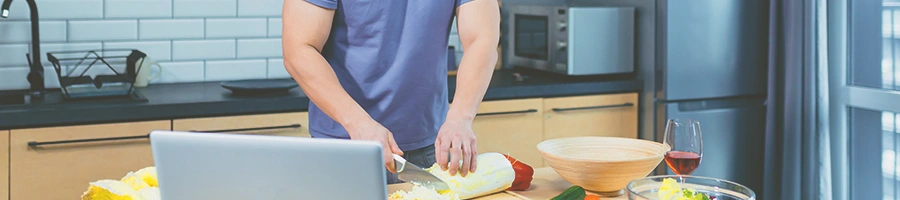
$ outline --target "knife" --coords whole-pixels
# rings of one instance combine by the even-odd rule
[[[397,169],[398,178],[404,181],[417,183],[423,186],[428,187],[434,188],[436,190],[449,190],[449,186],[437,177],[418,166],[412,163],[407,162],[404,158],[396,154],[393,155],[395,164],[395,168]]]

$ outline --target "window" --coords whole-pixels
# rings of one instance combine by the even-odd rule
[[[838,144],[845,145],[837,148],[844,151],[833,158],[837,166],[833,167],[841,177],[837,177],[835,182],[844,182],[848,193],[834,199],[900,199],[900,134],[900,69],[900,0],[828,0],[827,19],[827,51],[829,74],[830,109],[832,138],[837,138]]]

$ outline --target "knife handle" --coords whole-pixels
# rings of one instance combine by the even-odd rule
[[[397,172],[398,173],[402,172],[405,167],[405,165],[407,161],[401,156],[397,154],[393,154],[393,158],[395,163],[395,168]]]

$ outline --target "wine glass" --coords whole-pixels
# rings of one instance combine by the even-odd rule
[[[695,169],[699,166],[702,156],[702,139],[699,121],[688,119],[669,119],[666,126],[665,139],[664,145],[669,145],[670,149],[665,155],[665,159],[669,168],[679,176],[691,175]]]

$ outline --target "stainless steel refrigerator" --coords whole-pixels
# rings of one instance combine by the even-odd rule
[[[762,193],[765,128],[765,99],[767,82],[769,1],[727,0],[659,0],[657,4],[657,71],[655,77],[655,126],[656,140],[663,142],[666,119],[675,118],[688,118],[700,121],[703,139],[703,155],[701,163],[693,175],[726,179],[749,187],[758,193]],[[659,169],[658,172],[673,174],[669,169]]]

